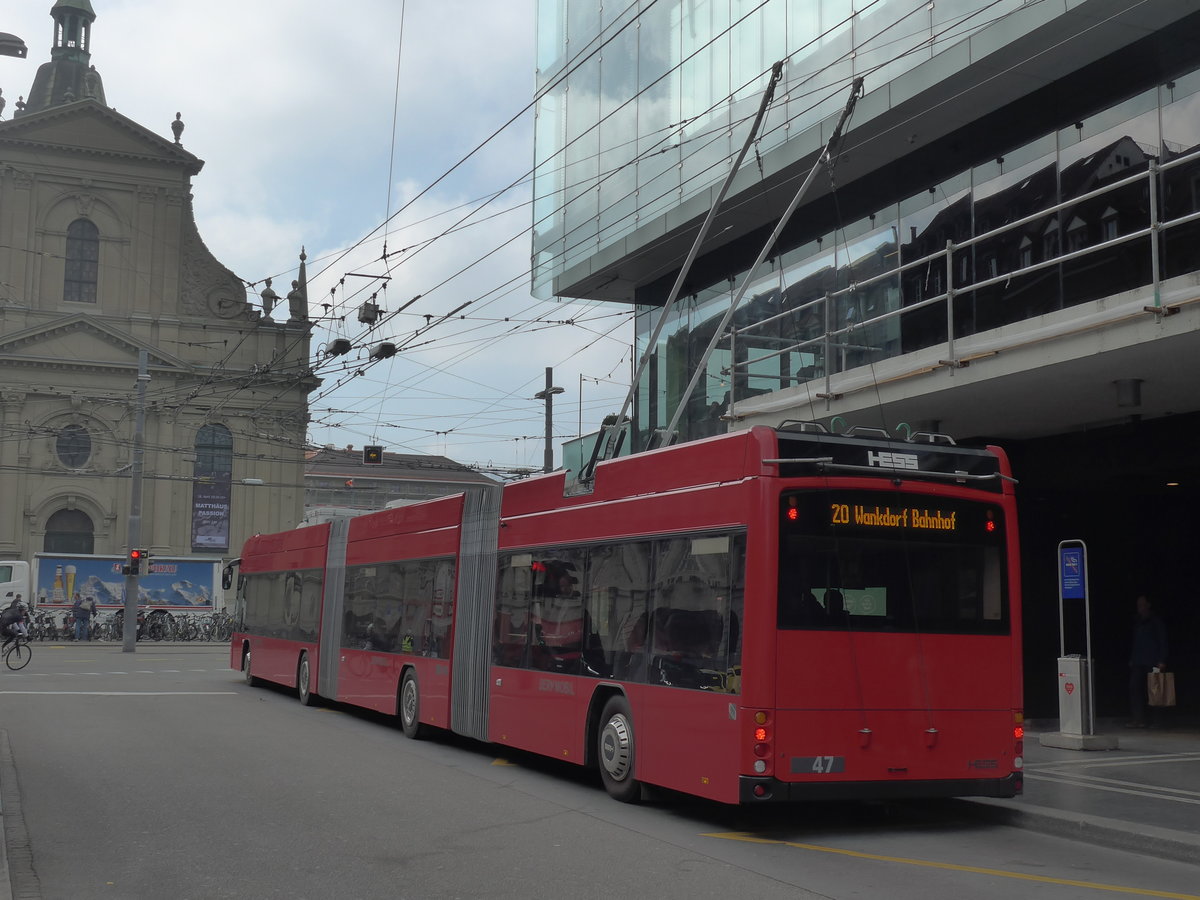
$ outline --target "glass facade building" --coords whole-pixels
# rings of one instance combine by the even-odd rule
[[[1025,0],[903,0],[622,0],[608,5],[595,0],[540,0],[538,7],[538,55],[534,263],[534,285],[545,287],[559,274],[721,181],[744,139],[775,61],[786,60],[782,82],[755,148],[760,158],[790,142],[822,144],[820,124],[843,107],[850,82],[859,74],[883,85],[1027,5]]]
[[[682,439],[725,431],[732,405],[766,394],[791,391],[798,402],[828,392],[836,374],[1004,328],[1129,291],[1146,290],[1155,303],[1163,282],[1200,270],[1196,221],[1200,197],[1200,55],[1161,36],[1196,17],[1181,5],[1153,0],[1138,10],[1140,31],[1119,28],[1129,5],[1109,0],[935,0],[636,0],[613,7],[583,0],[544,0],[539,4],[537,162],[533,264],[535,287],[543,292],[635,303],[640,356],[700,221],[747,135],[774,61],[785,60],[784,75],[758,135],[657,343],[634,404],[638,445],[670,421],[697,366],[705,370],[679,424]],[[762,268],[748,271],[776,219],[823,147],[858,75],[866,85],[831,171],[823,172]],[[712,355],[704,352],[736,293],[745,296]]]

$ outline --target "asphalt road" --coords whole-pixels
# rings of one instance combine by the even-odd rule
[[[887,898],[931,900],[970,898],[1200,897],[1200,868],[964,818],[960,808],[941,804],[812,806],[739,811],[662,793],[637,807],[612,802],[593,778],[561,763],[499,756],[497,748],[451,737],[411,742],[385,718],[328,706],[304,709],[289,691],[246,687],[228,665],[224,645],[143,645],[130,655],[111,645],[35,645],[35,660],[19,674],[0,669],[0,786],[14,895],[25,900],[129,900],[249,898],[614,898]]]

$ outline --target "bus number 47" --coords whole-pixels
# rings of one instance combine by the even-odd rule
[[[833,774],[845,772],[845,756],[816,756],[814,757],[793,757],[791,768],[793,773],[801,773],[810,772],[816,774]]]

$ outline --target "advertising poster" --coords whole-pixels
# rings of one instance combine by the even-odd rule
[[[215,480],[197,480],[193,487],[192,532],[192,548],[201,551],[227,550],[229,546],[231,484],[227,478]]]
[[[125,577],[121,572],[125,557],[72,556],[38,555],[34,560],[34,596],[36,606],[72,606],[74,593],[78,592],[83,598],[92,597],[100,608],[124,606],[125,597]],[[139,605],[178,608],[194,611],[211,611],[219,580],[220,561],[210,560],[151,557],[148,570],[139,577]]]

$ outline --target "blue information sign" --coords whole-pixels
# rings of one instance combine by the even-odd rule
[[[1085,552],[1083,547],[1060,548],[1060,578],[1061,596],[1065,599],[1085,599],[1086,584],[1085,579]]]

